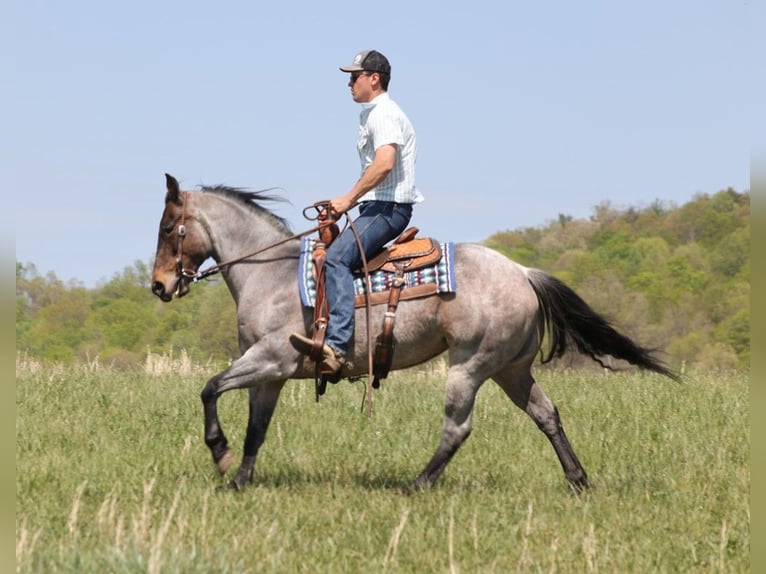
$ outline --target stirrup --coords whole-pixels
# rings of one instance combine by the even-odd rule
[[[340,374],[343,368],[347,363],[345,357],[324,343],[322,350],[322,357],[318,364],[318,368],[319,374],[323,377],[327,377],[328,382],[337,383],[341,378]],[[290,344],[298,351],[305,355],[310,356],[314,344],[312,339],[298,333],[294,333],[289,336]]]

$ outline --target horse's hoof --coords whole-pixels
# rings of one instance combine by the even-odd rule
[[[223,494],[224,493],[235,492],[239,492],[243,488],[237,484],[235,479],[224,484],[220,484],[215,488],[216,492]]]
[[[229,490],[238,492],[244,490],[244,488],[248,485],[244,484],[241,484],[236,478],[228,483],[227,488]]]
[[[227,449],[223,456],[215,463],[221,475],[226,474],[231,465],[233,461],[233,455],[231,451]]]
[[[578,496],[587,493],[591,487],[586,477],[585,479],[574,481],[570,481],[569,485],[573,493]]]
[[[401,494],[405,496],[413,496],[423,491],[431,489],[432,484],[424,480],[416,479],[415,481],[406,486],[401,489]]]

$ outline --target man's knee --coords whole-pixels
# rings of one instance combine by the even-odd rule
[[[357,265],[357,260],[359,259],[358,248],[355,242],[348,242],[345,238],[341,236],[333,243],[327,251],[325,266],[335,269],[340,269],[345,268],[350,269]]]

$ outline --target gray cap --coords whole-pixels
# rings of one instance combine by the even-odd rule
[[[391,67],[389,62],[385,56],[374,50],[366,50],[356,54],[351,64],[346,66],[341,66],[340,70],[344,72],[352,72],[363,71],[384,73],[390,75],[391,71]]]

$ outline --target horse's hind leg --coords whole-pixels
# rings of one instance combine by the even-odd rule
[[[529,415],[550,441],[559,459],[567,478],[575,491],[580,492],[589,487],[586,473],[574,452],[562,426],[558,410],[532,376],[528,366],[508,368],[493,378],[516,405]]]
[[[450,367],[447,380],[445,402],[445,417],[443,430],[439,446],[424,470],[413,483],[413,488],[420,489],[429,487],[436,481],[458,449],[471,433],[472,427],[472,415],[476,394],[486,378],[477,378],[477,374],[472,374],[464,364]]]

